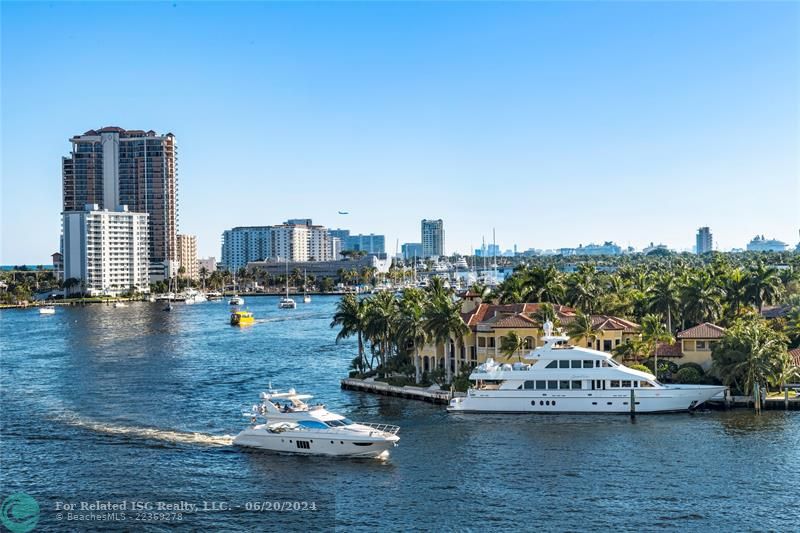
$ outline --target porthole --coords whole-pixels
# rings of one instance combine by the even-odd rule
[[[290,438],[289,443],[292,443],[292,441]]]
[[[330,441],[331,444],[334,444],[334,441]]]
[[[612,405],[612,402],[607,402],[607,405]]]
[[[597,402],[592,402],[592,405],[597,405]]]
[[[540,406],[543,405],[544,405],[544,401],[541,401],[540,399]]]
[[[343,441],[340,441],[340,444],[344,444]]]
[[[531,401],[531,405],[535,405],[535,401]]]
[[[548,405],[550,405],[550,401],[548,401],[550,400],[546,401],[546,405],[550,406]]]
[[[556,405],[556,401],[554,399],[552,402],[553,407],[554,406]]]

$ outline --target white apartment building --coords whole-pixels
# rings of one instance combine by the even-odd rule
[[[292,219],[281,225],[253,227],[237,227],[223,232],[222,257],[221,264],[230,271],[235,271],[245,266],[250,262],[269,260],[287,260],[296,262],[317,261],[327,261],[337,258],[341,248],[340,241],[332,237],[324,226],[313,225],[310,219]]]
[[[83,211],[63,211],[64,280],[75,278],[82,284],[75,291],[83,290],[92,295],[107,295],[114,296],[132,291],[149,292],[149,235],[148,214],[128,212],[127,206],[121,206],[115,211],[100,209],[98,204],[87,204]]]

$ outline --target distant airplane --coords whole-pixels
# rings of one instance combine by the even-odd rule
[[[338,214],[342,215],[346,215],[350,213],[346,211],[338,211]]]

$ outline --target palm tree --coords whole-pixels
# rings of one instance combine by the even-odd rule
[[[362,372],[367,365],[364,353],[364,340],[366,307],[365,301],[358,298],[352,294],[348,294],[343,296],[337,305],[330,327],[342,326],[336,338],[337,343],[341,340],[356,335],[358,339],[358,358],[359,356],[358,370]]]
[[[469,331],[460,314],[461,306],[460,302],[454,302],[446,295],[432,298],[426,313],[427,318],[425,327],[431,337],[435,342],[444,346],[445,360],[445,373],[448,381],[452,380],[452,370],[450,360],[450,351],[447,344],[454,339],[460,351],[463,344],[463,338]],[[457,373],[459,365],[454,365]]]
[[[566,329],[569,336],[575,339],[585,339],[590,346],[593,346],[598,337],[599,333],[594,327],[593,321],[591,316],[578,311],[573,321],[567,324]]]
[[[202,284],[202,288],[205,290],[206,279],[208,275],[208,271],[207,267],[204,266],[199,269],[199,274],[201,278]]]
[[[714,281],[706,271],[702,271],[689,277],[681,293],[681,300],[683,305],[684,319],[696,324],[704,322],[715,322],[722,312],[721,300],[724,296],[724,291],[716,285]]]
[[[426,344],[428,337],[428,331],[426,328],[426,321],[424,299],[413,294],[411,290],[404,292],[404,296],[400,303],[400,317],[399,332],[401,337],[413,343],[414,351],[415,383],[420,383],[421,379],[421,370],[419,349]]]
[[[758,263],[755,268],[751,270],[748,276],[749,281],[747,289],[747,294],[749,299],[756,307],[760,314],[764,304],[772,304],[778,299],[782,292],[782,285],[780,277],[776,269],[770,267],[766,267],[763,263]]]
[[[550,303],[543,303],[538,306],[536,311],[532,314],[532,318],[533,318],[541,324],[543,324],[548,321],[552,322],[556,326],[558,321],[558,317],[554,305]]]
[[[740,316],[740,311],[748,302],[748,293],[750,282],[749,278],[741,268],[736,268],[728,271],[724,276],[724,281],[725,299],[727,306],[727,311],[726,315],[731,322]]]
[[[526,301],[529,291],[523,278],[516,275],[512,275],[499,284],[495,290],[495,296],[501,304],[521,303]]]
[[[528,301],[543,302],[560,303],[564,294],[564,287],[561,275],[555,267],[551,265],[547,268],[535,267],[524,272],[525,281],[529,288],[528,297]]]
[[[787,350],[786,338],[771,328],[763,319],[741,320],[728,329],[712,353],[712,369],[726,386],[734,386],[746,394],[754,393],[757,385],[762,389],[780,373],[781,362]],[[760,405],[760,398],[755,398],[756,406]]]
[[[391,352],[398,312],[398,305],[396,297],[390,292],[382,292],[369,299],[365,315],[365,331],[373,346],[377,346],[380,360],[381,370],[385,373],[387,359]]]
[[[784,392],[784,397],[785,409],[788,409],[788,390],[787,383],[791,383],[800,380],[800,366],[795,365],[792,358],[787,351],[783,353],[777,361],[777,366],[769,381],[772,385],[779,386]]]
[[[655,281],[649,288],[648,293],[650,310],[661,314],[666,317],[667,323],[667,329],[671,334],[672,330],[672,315],[677,312],[680,304],[679,293],[674,277],[668,272],[657,277]]]
[[[513,330],[501,338],[501,352],[508,358],[512,358],[516,353],[520,362],[521,362],[521,352],[525,347],[525,339],[519,335]]]
[[[654,360],[653,369],[653,374],[658,380],[658,346],[662,343],[673,343],[674,339],[671,332],[663,323],[658,315],[653,314],[649,314],[643,317],[641,327],[641,344],[648,355],[652,355]]]

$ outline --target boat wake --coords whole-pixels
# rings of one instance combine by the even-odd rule
[[[158,441],[181,444],[190,444],[214,447],[232,446],[233,436],[227,435],[215,435],[192,432],[185,432],[143,427],[118,425],[110,424],[87,419],[73,412],[65,411],[52,418],[59,422],[70,426],[108,435]]]

